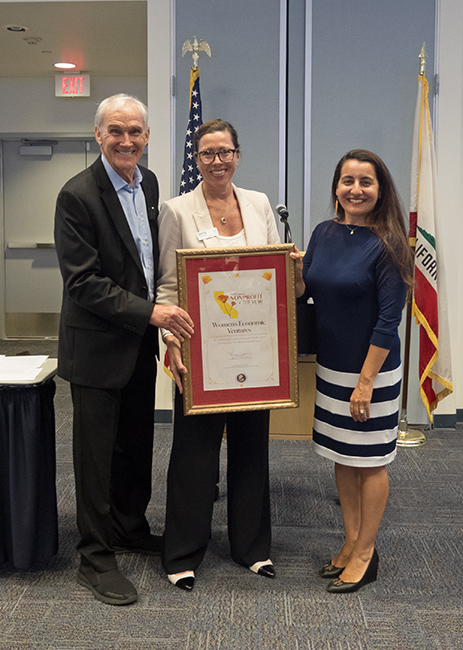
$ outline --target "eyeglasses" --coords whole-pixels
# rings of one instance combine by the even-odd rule
[[[238,149],[226,149],[218,152],[214,152],[209,150],[202,151],[195,154],[200,159],[203,164],[209,164],[213,162],[217,156],[221,162],[225,163],[230,162],[233,158]]]

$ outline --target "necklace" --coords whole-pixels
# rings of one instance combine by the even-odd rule
[[[350,235],[353,235],[354,233],[360,226],[355,226],[349,225],[345,223],[341,224],[344,225],[349,231],[350,229]]]
[[[207,196],[207,193],[203,186],[203,193],[209,210],[214,209],[215,214],[215,218],[218,218],[223,225],[227,224],[228,220],[226,216],[220,216],[220,213],[227,213],[228,217],[230,216],[230,211],[233,207],[237,201],[234,192],[229,196],[224,199],[226,200],[213,199]]]

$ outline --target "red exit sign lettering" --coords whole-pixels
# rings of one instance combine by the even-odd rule
[[[86,97],[90,96],[90,75],[83,74],[81,75],[55,75],[55,96],[60,97]]]

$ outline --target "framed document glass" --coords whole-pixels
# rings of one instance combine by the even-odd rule
[[[183,360],[189,371],[183,378],[184,411],[186,415],[216,412],[294,407],[298,406],[297,348],[294,265],[289,253],[294,249],[292,243],[269,246],[211,249],[195,249],[177,250],[177,264],[179,303],[191,316],[195,324],[195,334],[182,344]]]

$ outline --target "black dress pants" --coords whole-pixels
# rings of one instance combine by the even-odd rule
[[[117,567],[113,545],[137,541],[151,534],[145,514],[151,495],[152,462],[154,425],[154,398],[156,367],[153,345],[142,345],[134,372],[128,384],[121,390],[100,389],[71,384],[74,411],[73,432],[73,449],[76,490],[77,523],[81,538],[77,548],[85,565],[90,565],[98,571],[106,571]]]
[[[167,490],[166,523],[164,541],[163,564],[167,573],[177,573],[196,569],[204,557],[210,536],[216,483],[219,465],[219,454],[225,423],[227,427],[227,460],[228,532],[232,558],[241,565],[248,566],[269,558],[271,542],[271,527],[268,460],[269,411],[249,411],[233,413],[184,416],[182,397],[176,389],[174,420],[174,436],[168,473]]]

